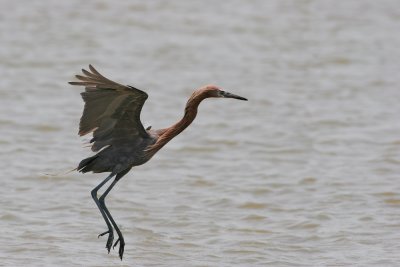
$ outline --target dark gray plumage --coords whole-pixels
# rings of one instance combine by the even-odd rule
[[[92,151],[96,152],[101,151],[94,156],[82,160],[77,169],[84,173],[91,171],[96,173],[103,172],[111,172],[115,174],[119,173],[133,166],[143,164],[148,160],[150,155],[144,152],[145,148],[157,141],[157,135],[155,131],[150,132],[145,130],[140,120],[140,112],[148,96],[145,92],[131,86],[125,86],[110,80],[101,75],[91,64],[89,67],[92,72],[81,70],[87,76],[75,75],[82,82],[69,82],[73,85],[81,85],[85,86],[85,92],[80,93],[85,103],[83,114],[80,121],[79,135],[83,136],[93,131],[93,137],[90,141]]]
[[[119,255],[122,261],[125,243],[123,236],[105,204],[105,198],[117,182],[134,166],[140,165],[146,162],[167,143],[190,125],[197,115],[197,108],[204,99],[212,97],[219,98],[232,98],[242,100],[248,100],[242,97],[223,91],[219,87],[212,85],[204,86],[193,92],[186,105],[183,118],[169,128],[156,130],[144,129],[140,119],[140,113],[148,95],[144,92],[131,86],[125,86],[110,80],[101,75],[93,66],[89,65],[90,71],[82,70],[85,76],[75,75],[79,82],[69,82],[73,85],[84,86],[86,91],[81,93],[85,104],[83,114],[80,121],[79,132],[81,136],[93,132],[91,150],[98,153],[81,161],[76,170],[85,173],[91,171],[96,173],[105,172],[112,173],[90,192],[109,229],[98,236],[108,235],[106,246],[108,252],[119,243]],[[96,192],[103,186],[115,175],[115,178],[99,199]],[[113,246],[114,230],[118,233],[118,238]]]

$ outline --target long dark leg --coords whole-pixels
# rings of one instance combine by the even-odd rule
[[[119,250],[119,254],[121,261],[123,256],[125,243],[124,240],[122,233],[105,205],[105,198],[114,186],[125,174],[129,172],[131,168],[129,168],[117,174],[115,179],[114,180],[99,199],[99,200],[101,207],[104,211],[112,224],[118,235],[118,239],[115,243],[113,247],[113,248],[119,243],[120,245]]]
[[[105,204],[105,198],[114,186],[118,181],[118,179],[116,178],[99,199],[100,204],[102,208],[106,214],[108,218],[112,224],[118,235],[118,239],[115,243],[113,247],[114,248],[118,243],[119,241],[120,245],[119,250],[119,255],[122,261],[122,259],[124,251],[124,246],[125,244],[123,236],[121,232],[113,218],[107,208]]]
[[[108,177],[103,180],[99,185],[94,188],[91,192],[92,197],[101,213],[103,218],[107,225],[108,229],[107,231],[99,235],[99,237],[104,235],[108,233],[109,234],[106,246],[109,254],[114,238],[113,229],[107,216],[105,212],[101,206],[98,198],[97,197],[97,193],[100,188],[111,179],[114,175],[112,172]]]

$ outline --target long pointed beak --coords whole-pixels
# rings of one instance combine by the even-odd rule
[[[245,98],[231,93],[225,91],[221,91],[221,96],[227,98],[233,98],[235,99],[247,101],[248,99]]]

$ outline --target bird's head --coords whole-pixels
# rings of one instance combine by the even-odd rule
[[[227,98],[233,98],[235,99],[247,101],[247,99],[243,97],[227,92],[223,90],[217,86],[213,85],[208,85],[204,87],[202,89],[207,96],[208,97]]]

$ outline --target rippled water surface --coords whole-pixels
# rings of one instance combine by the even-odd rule
[[[1,185],[0,190],[0,266],[400,266],[400,253],[400,4],[398,0],[328,1],[317,0],[275,1],[14,1],[0,0],[0,146]],[[212,98],[202,103],[196,121],[145,165],[135,168],[118,183],[107,199],[110,210],[125,235],[126,251],[122,263],[114,250],[108,255],[105,248],[105,237],[96,238],[106,228],[89,192],[108,174],[71,174],[50,176],[45,173],[62,173],[75,167],[91,151],[83,144],[89,139],[77,137],[77,128],[83,106],[78,89],[67,84],[80,69],[91,63],[113,80],[143,88],[150,96],[143,110],[142,119],[145,125],[161,128],[171,125],[182,116],[185,102],[195,88],[212,82],[232,92],[249,98],[249,102]]]

